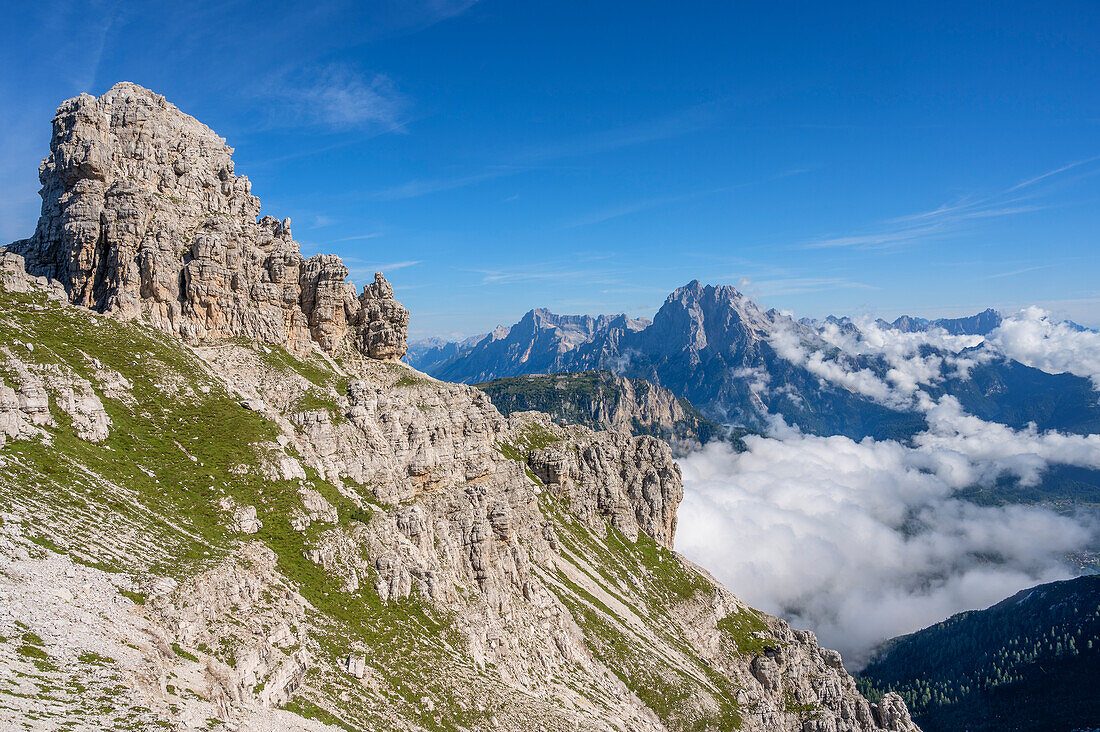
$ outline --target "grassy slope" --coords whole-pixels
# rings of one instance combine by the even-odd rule
[[[316,610],[318,650],[331,668],[353,644],[361,644],[384,660],[393,708],[431,730],[475,723],[479,715],[459,709],[446,678],[472,681],[479,673],[470,663],[456,669],[446,649],[459,641],[446,617],[414,600],[383,604],[367,585],[357,593],[343,593],[339,582],[303,554],[322,537],[294,531],[288,522],[300,482],[268,480],[256,467],[279,428],[259,414],[243,408],[206,373],[206,365],[175,339],[146,328],[46,302],[43,297],[0,292],[0,343],[34,343],[33,351],[18,345],[9,346],[23,361],[65,364],[95,384],[93,356],[106,368],[116,370],[132,383],[134,401],[103,400],[112,422],[110,437],[98,446],[76,438],[62,412],[54,411],[57,428],[48,429],[51,440],[9,442],[0,449],[0,478],[6,498],[26,508],[36,519],[39,542],[106,570],[165,574],[182,580],[230,553],[239,537],[230,531],[218,502],[223,496],[257,507],[263,527],[256,537],[277,553],[279,568]],[[266,359],[310,376],[315,383],[336,382],[339,378],[323,361],[301,362],[283,351],[271,350]],[[349,526],[357,506],[311,471],[307,482],[339,509],[341,526]],[[349,690],[350,684],[336,674],[321,683],[328,698]],[[426,714],[419,697],[432,693],[438,714]],[[301,710],[325,717],[310,701],[299,701]]]
[[[170,575],[182,580],[230,553],[238,541],[218,503],[224,496],[257,508],[264,527],[255,537],[277,553],[279,569],[314,608],[316,652],[323,662],[288,708],[350,729],[367,728],[380,700],[365,698],[356,681],[332,670],[349,648],[361,648],[385,681],[385,707],[429,729],[475,728],[491,711],[459,703],[454,690],[476,686],[489,695],[500,691],[498,676],[472,665],[447,614],[414,600],[381,603],[369,579],[353,594],[304,556],[322,537],[317,531],[297,532],[288,523],[300,481],[266,480],[256,465],[265,461],[278,426],[242,406],[207,373],[207,365],[174,338],[142,326],[47,302],[43,296],[0,292],[0,341],[26,363],[62,364],[95,384],[98,367],[118,372],[132,384],[132,398],[103,400],[112,422],[110,437],[100,445],[76,439],[65,415],[55,410],[49,440],[15,441],[0,447],[0,487],[7,501],[33,517],[41,544],[107,570]],[[734,728],[739,722],[735,687],[697,658],[672,615],[677,605],[715,588],[645,536],[635,544],[612,531],[602,540],[581,527],[557,500],[544,491],[542,507],[571,561],[589,575],[579,583],[559,573],[544,578],[575,615],[593,652],[673,729]],[[302,361],[277,348],[262,351],[270,367],[295,371],[317,387],[308,408],[335,408],[332,390],[346,388],[346,381],[321,359]],[[595,595],[597,585],[630,609],[676,654],[655,660],[645,641]],[[345,530],[368,514],[311,471],[306,481],[339,509],[339,530]],[[752,618],[733,618],[723,626],[729,647],[744,654],[758,651],[759,639],[745,629],[760,630]],[[528,449],[545,445],[553,436],[532,434],[501,450],[521,462]],[[715,702],[702,713],[685,702],[701,693]],[[214,649],[215,654],[232,665],[232,649]],[[434,712],[426,711],[421,696],[434,699]]]

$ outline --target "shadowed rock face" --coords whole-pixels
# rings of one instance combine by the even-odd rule
[[[384,360],[403,356],[409,314],[393,297],[393,290],[380,274],[359,298],[338,256],[321,254],[305,260],[292,236],[289,219],[257,218],[261,207],[246,176],[235,175],[231,149],[223,138],[155,93],[123,81],[98,98],[85,94],[62,103],[54,119],[51,151],[40,167],[42,212],[34,235],[7,248],[25,257],[29,273],[60,281],[73,303],[131,319],[143,319],[192,341],[205,338],[246,337],[304,352],[315,346],[331,354],[347,346]]]

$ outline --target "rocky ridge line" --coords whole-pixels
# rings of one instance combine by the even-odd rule
[[[682,455],[715,438],[720,438],[726,430],[720,425],[705,418],[687,401],[679,399],[670,391],[641,379],[631,379],[605,371],[584,371],[580,372],[509,377],[475,385],[488,394],[497,408],[506,415],[519,411],[538,410],[565,422],[580,424],[598,430],[617,430],[636,435],[649,434],[669,442],[675,455]]]

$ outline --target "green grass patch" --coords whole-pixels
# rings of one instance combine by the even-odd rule
[[[609,621],[608,616],[615,616],[599,599],[588,593],[559,572],[558,579],[570,591],[558,594],[584,632],[586,643],[593,654],[617,676],[670,730],[698,732],[715,729],[729,730],[741,727],[742,720],[735,689],[722,676],[706,674],[714,686],[708,688],[678,668],[665,663],[647,647],[616,622]],[[702,693],[710,694],[718,704],[718,711],[701,714],[692,703]]]
[[[273,345],[268,345],[259,347],[262,360],[270,367],[277,370],[288,370],[294,372],[314,385],[323,388],[335,385],[340,378],[338,374],[325,362],[318,356],[312,354],[305,359],[300,358],[281,346]]]
[[[767,648],[773,648],[777,647],[777,642],[770,637],[768,626],[756,611],[751,609],[735,611],[718,621],[718,629],[729,636],[737,647],[739,654],[750,656],[756,656],[764,653]]]
[[[313,720],[351,732],[359,732],[358,728],[354,727],[312,701],[301,697],[295,697],[284,706],[285,709],[304,718]]]
[[[31,659],[47,660],[51,657],[42,648],[37,645],[26,643],[24,643],[17,648],[17,653],[23,657]]]
[[[335,424],[346,420],[346,416],[340,406],[336,401],[314,389],[307,389],[301,393],[291,406],[290,411],[297,413],[316,411],[324,411],[328,413]]]
[[[802,722],[808,721],[818,716],[822,710],[820,705],[812,703],[799,704],[795,700],[793,696],[790,692],[784,692],[784,710],[788,713],[797,715]]]
[[[175,655],[196,663],[202,663],[198,657],[182,648],[178,643],[174,642],[170,644]]]
[[[95,652],[88,651],[81,654],[78,658],[79,661],[84,664],[103,666],[114,664],[115,660],[109,657],[103,656]]]
[[[531,450],[543,449],[564,440],[540,424],[531,423],[523,426],[514,435],[511,441],[496,444],[497,449],[505,458],[526,464]],[[537,484],[537,478],[528,470],[528,471]]]
[[[40,636],[32,632],[26,632],[22,634],[22,639],[25,643],[37,646],[43,646],[44,642]]]

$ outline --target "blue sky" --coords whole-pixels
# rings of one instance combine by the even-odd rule
[[[1089,325],[1100,326],[1100,8],[1097,3],[925,3],[896,10],[893,3],[652,3],[520,3],[432,0],[428,2],[269,3],[261,15],[248,3],[4,3],[5,26],[0,30],[0,240],[28,236],[38,213],[36,166],[48,150],[51,114],[61,100],[83,91],[100,94],[119,79],[151,87],[225,136],[268,214],[290,218],[304,253],[338,252],[361,284],[381,266],[413,314],[412,336],[470,334],[513,322],[529,307],[652,316],[668,292],[692,279],[737,285],[768,305],[804,314],[957,315],[992,306],[1010,310],[1034,303]]]

